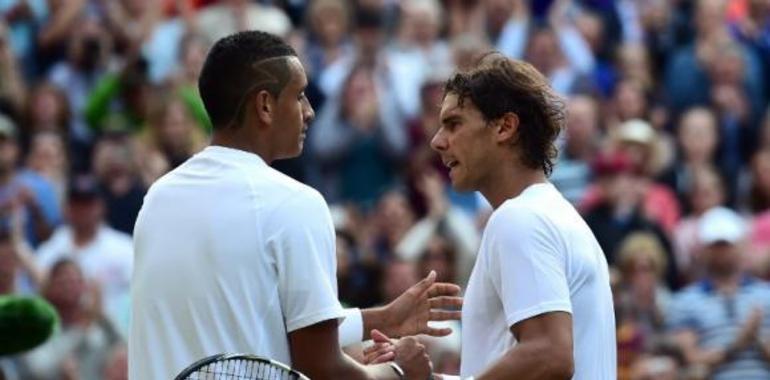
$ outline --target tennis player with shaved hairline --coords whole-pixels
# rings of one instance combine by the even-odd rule
[[[294,50],[279,38],[263,32],[243,32],[220,39],[208,54],[199,79],[200,94],[214,127],[211,145],[157,181],[147,193],[134,230],[135,263],[132,281],[132,310],[129,345],[129,379],[170,379],[193,362],[210,355],[228,352],[241,352],[259,355],[288,364],[313,379],[429,379],[432,367],[423,346],[409,336],[396,344],[394,362],[363,367],[343,353],[340,347],[363,339],[365,331],[376,329],[395,336],[426,334],[437,336],[450,334],[449,330],[429,328],[428,320],[459,319],[459,312],[441,309],[460,306],[459,287],[435,282],[435,271],[384,308],[343,310],[337,298],[334,230],[328,207],[319,193],[269,167],[273,160],[299,156],[313,111],[304,93],[308,80]]]

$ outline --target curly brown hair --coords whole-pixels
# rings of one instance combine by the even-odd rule
[[[451,93],[458,95],[458,105],[463,106],[464,100],[469,99],[479,110],[487,121],[495,120],[509,113],[515,113],[520,121],[513,144],[520,146],[519,158],[526,167],[534,169],[542,169],[546,175],[550,175],[558,152],[555,141],[563,127],[566,116],[565,101],[553,91],[545,77],[531,65],[523,61],[508,58],[497,52],[491,52],[480,57],[476,65],[470,70],[454,74],[445,84],[444,95]]]

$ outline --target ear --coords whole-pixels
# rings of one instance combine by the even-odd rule
[[[262,90],[258,92],[249,105],[250,110],[263,125],[271,125],[275,117],[276,107],[276,100],[267,90]]]
[[[519,118],[515,113],[509,112],[499,118],[495,124],[496,131],[495,136],[497,143],[513,143],[517,131],[519,126]]]

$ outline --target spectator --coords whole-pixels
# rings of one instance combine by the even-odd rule
[[[53,84],[44,82],[31,89],[29,97],[25,108],[24,123],[25,127],[20,136],[21,142],[24,147],[28,147],[32,136],[38,132],[51,132],[59,134],[68,141],[70,134],[70,124],[71,118],[70,113],[69,103],[64,92]]]
[[[434,170],[425,170],[417,180],[416,186],[427,208],[425,215],[409,228],[394,248],[396,254],[401,260],[415,261],[420,260],[422,255],[442,254],[440,247],[436,247],[437,239],[446,239],[445,244],[451,244],[454,248],[452,253],[448,253],[445,248],[443,254],[452,266],[450,273],[448,268],[437,273],[451,276],[453,282],[465,283],[470,275],[476,254],[476,248],[479,244],[480,238],[471,218],[458,207],[451,204],[445,192],[445,185],[441,177]]]
[[[351,201],[369,208],[379,196],[389,187],[395,184],[397,168],[407,152],[407,134],[390,95],[377,85],[381,79],[372,68],[362,65],[353,69],[346,81],[339,99],[330,99],[320,111],[315,127],[310,136],[310,145],[316,156],[325,166],[327,183],[323,187],[332,200]]]
[[[66,94],[70,119],[68,123],[57,125],[61,127],[68,126],[65,136],[71,136],[73,140],[67,142],[73,144],[71,148],[82,162],[78,162],[77,168],[82,168],[88,157],[88,144],[92,138],[92,134],[83,115],[87,100],[99,81],[106,73],[109,65],[113,59],[111,54],[113,47],[113,40],[100,19],[94,16],[84,16],[79,22],[80,26],[74,32],[72,37],[68,42],[66,60],[60,61],[53,66],[48,74],[48,80]]]
[[[60,215],[59,205],[56,201],[56,195],[54,187],[46,180],[33,172],[20,170],[17,167],[19,156],[18,132],[14,123],[9,119],[0,114],[0,225],[8,228],[11,216],[10,212],[16,204],[20,204],[23,208],[22,222],[25,226],[25,237],[29,243],[35,246],[49,237],[54,227],[59,223]]]
[[[61,135],[54,132],[38,132],[32,136],[27,157],[25,166],[26,170],[33,172],[42,177],[52,184],[55,190],[56,196],[56,204],[62,205],[66,198],[67,182],[70,168],[67,148]]]
[[[619,354],[619,378],[626,378],[635,362],[660,338],[664,321],[664,313],[670,300],[670,294],[663,281],[667,265],[665,253],[656,236],[646,232],[639,232],[630,235],[624,239],[619,248],[617,264],[620,270],[620,282],[615,291],[616,300],[615,305]]]
[[[32,250],[26,242],[19,224],[15,222],[9,230],[0,231],[0,295],[19,294],[33,294],[39,290],[44,280],[45,275],[37,263]],[[19,213],[17,209],[16,222],[18,222]]]
[[[668,234],[672,232],[680,217],[680,206],[674,193],[666,186],[653,181],[661,169],[660,156],[660,143],[659,135],[648,122],[636,119],[632,119],[621,124],[612,136],[615,148],[627,154],[631,160],[633,165],[638,171],[638,185],[643,195],[643,209],[645,216],[659,224]]]
[[[718,172],[711,166],[697,167],[691,171],[687,187],[690,191],[685,195],[688,202],[690,213],[679,222],[673,236],[673,240],[677,263],[680,273],[680,277],[686,282],[699,280],[704,272],[704,264],[698,254],[701,250],[697,232],[700,219],[705,212],[715,207],[724,205],[726,200],[723,181]]]
[[[67,213],[67,223],[57,228],[50,239],[41,245],[37,251],[38,262],[44,269],[49,270],[60,260],[64,258],[70,259],[81,268],[86,279],[98,285],[103,295],[104,313],[123,335],[127,332],[127,328],[129,284],[131,275],[133,256],[131,237],[104,224],[104,201],[97,183],[93,177],[81,176],[74,179],[68,192]]]
[[[158,154],[166,164],[167,170],[173,169],[203,148],[207,140],[206,136],[203,132],[203,127],[198,125],[183,100],[166,91],[156,96],[149,112],[148,128],[141,132],[136,141],[137,156],[147,160],[153,160]],[[147,184],[151,183],[153,179],[147,178]]]
[[[307,22],[309,30],[305,52],[308,74],[312,78],[319,74],[331,64],[346,55],[350,54],[351,42],[348,35],[352,18],[350,7],[346,1],[338,0],[318,0],[310,3],[307,10]]]
[[[605,254],[610,265],[614,265],[617,260],[617,246],[626,237],[635,232],[646,231],[654,234],[664,248],[668,264],[664,278],[667,285],[674,289],[678,287],[677,271],[669,241],[665,233],[659,225],[647,219],[642,212],[642,191],[639,186],[637,176],[634,172],[635,168],[627,155],[620,152],[600,154],[592,164],[592,169],[597,179],[599,190],[603,196],[598,204],[585,213],[585,220],[594,233]]]
[[[141,129],[147,121],[148,101],[151,90],[148,74],[148,62],[142,58],[136,58],[127,62],[119,73],[106,75],[101,79],[89,96],[83,111],[85,119],[92,130],[96,131],[111,130],[134,131]]]
[[[590,164],[599,148],[600,118],[598,107],[594,99],[586,95],[579,95],[569,99],[567,123],[559,153],[559,158],[552,174],[550,180],[573,205],[577,205],[579,201],[583,199],[591,181],[591,171]]]
[[[699,237],[704,247],[704,256],[707,274],[702,281],[689,286],[676,295],[668,314],[668,327],[682,351],[688,365],[700,368],[705,372],[708,378],[717,380],[754,378],[763,379],[770,376],[769,356],[765,353],[767,346],[764,335],[760,333],[763,317],[770,313],[770,289],[767,284],[747,276],[742,266],[742,257],[745,253],[743,243],[745,236],[745,225],[741,218],[728,209],[718,207],[710,210],[704,214],[699,225]]]
[[[209,41],[216,41],[223,37],[238,31],[249,30],[259,30],[286,37],[291,28],[291,22],[287,15],[281,9],[274,6],[243,0],[222,0],[215,4],[202,9],[199,13],[195,21],[199,30],[204,33]]]
[[[101,364],[105,361],[108,350],[118,339],[117,333],[107,320],[103,317],[99,308],[99,290],[88,283],[77,263],[67,259],[60,259],[51,266],[48,279],[42,291],[45,298],[55,307],[61,322],[61,329],[45,343],[22,357],[25,379],[38,380],[57,378],[68,379],[93,379],[100,378]]]
[[[677,142],[679,149],[679,158],[660,175],[659,180],[671,189],[675,191],[680,202],[684,207],[684,213],[690,212],[688,197],[691,190],[693,172],[704,167],[716,167],[723,177],[727,168],[720,168],[716,153],[719,134],[717,120],[714,114],[706,107],[696,107],[687,110],[681,117],[677,132]],[[725,201],[729,200],[732,192],[727,192]]]
[[[134,225],[145,193],[149,184],[168,170],[168,164],[165,160],[160,164],[153,162],[149,163],[151,169],[159,169],[148,174],[140,172],[137,162],[139,161],[133,142],[127,134],[118,132],[103,135],[94,148],[93,172],[99,182],[106,209],[106,223],[116,229],[127,234],[132,234]],[[151,160],[154,156],[150,154],[144,161]]]

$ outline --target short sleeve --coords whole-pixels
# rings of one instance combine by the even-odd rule
[[[337,296],[335,239],[333,226],[328,207],[322,197],[315,190],[293,194],[293,198],[285,202],[268,221],[271,233],[268,238],[268,243],[277,267],[279,297],[288,333],[326,320],[344,318],[344,313]]]
[[[512,326],[521,321],[535,316],[551,312],[572,312],[569,288],[565,272],[566,262],[566,254],[559,246],[559,240],[545,220],[534,211],[522,208],[508,206],[500,209],[490,222],[488,228],[489,249],[486,269],[500,298],[508,326]]]
[[[691,300],[690,294],[686,293],[682,293],[675,296],[665,312],[665,326],[668,331],[673,332],[678,332],[686,330],[698,330],[698,322],[691,311],[695,308]]]

